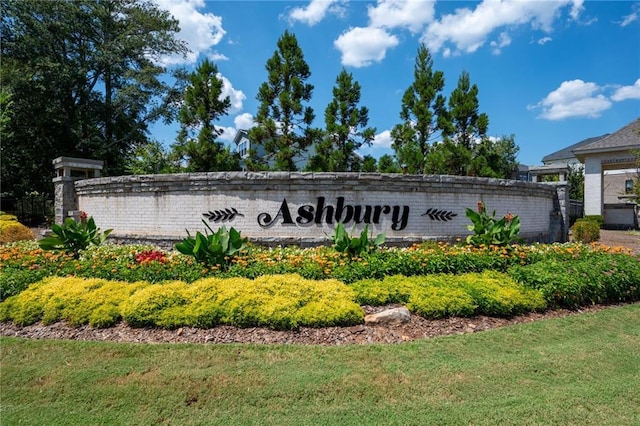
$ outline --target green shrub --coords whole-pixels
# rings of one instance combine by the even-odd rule
[[[594,254],[582,258],[567,260],[545,260],[529,265],[512,267],[509,272],[516,280],[532,288],[540,290],[549,304],[555,306],[573,308],[592,304],[611,303],[640,300],[640,262],[637,257],[624,254]]]
[[[370,239],[368,235],[368,225],[365,226],[359,237],[350,236],[346,230],[342,222],[338,222],[335,228],[332,238],[333,247],[339,252],[347,254],[352,257],[361,256],[374,250],[385,242],[385,234],[380,234],[374,239]]]
[[[471,295],[462,289],[451,287],[428,287],[417,290],[412,296],[406,307],[411,311],[426,318],[434,319],[452,316],[469,316],[473,315],[477,307]]]
[[[38,242],[41,248],[45,250],[61,250],[71,254],[78,259],[81,250],[84,250],[91,245],[102,245],[113,230],[109,229],[103,232],[97,227],[93,218],[86,215],[83,211],[78,222],[71,218],[67,218],[62,225],[53,224],[51,230],[54,235],[49,237],[45,237]]]
[[[601,228],[604,226],[604,216],[600,215],[585,215],[583,219],[588,221],[592,221],[597,223],[600,229]]]
[[[571,232],[574,240],[583,243],[588,243],[600,240],[600,227],[597,221],[592,220],[578,219],[571,228]]]
[[[503,246],[522,240],[519,236],[520,230],[520,221],[518,216],[509,213],[500,219],[496,219],[494,210],[491,216],[489,215],[483,202],[479,201],[477,204],[477,211],[466,207],[466,215],[473,224],[466,227],[475,234],[467,236],[467,243],[477,246],[483,245],[487,246],[492,245],[498,245]]]
[[[208,265],[215,265],[227,267],[231,261],[232,257],[245,249],[246,245],[247,239],[241,237],[241,233],[232,227],[228,230],[224,225],[214,232],[208,224],[204,220],[202,221],[207,229],[204,235],[198,231],[193,238],[187,229],[188,236],[180,243],[175,244],[175,247],[180,253],[194,257],[196,261]]]

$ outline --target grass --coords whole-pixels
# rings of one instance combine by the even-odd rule
[[[1,338],[0,388],[3,426],[16,424],[37,425],[150,425],[154,424],[188,425],[249,425],[366,424],[439,425],[482,424],[640,425],[640,303],[580,315],[525,324],[469,335],[438,338],[404,344],[333,347],[282,345],[236,345],[134,344]]]

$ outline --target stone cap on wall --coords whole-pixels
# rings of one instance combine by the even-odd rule
[[[60,156],[51,161],[56,171],[56,176],[59,177],[76,177],[82,178],[99,177],[104,165],[104,161]]]

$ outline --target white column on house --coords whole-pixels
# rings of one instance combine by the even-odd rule
[[[585,194],[584,215],[603,215],[603,179],[602,162],[600,157],[595,156],[591,157],[585,157],[585,166],[584,170],[585,176],[584,188]]]

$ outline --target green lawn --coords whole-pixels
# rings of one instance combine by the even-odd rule
[[[640,303],[591,313],[544,321],[468,335],[439,338],[405,344],[334,347],[309,346],[141,344],[65,341],[43,341],[1,338],[1,425],[149,425],[162,424],[349,425],[379,424],[384,425],[504,425],[511,424],[640,425]]]

